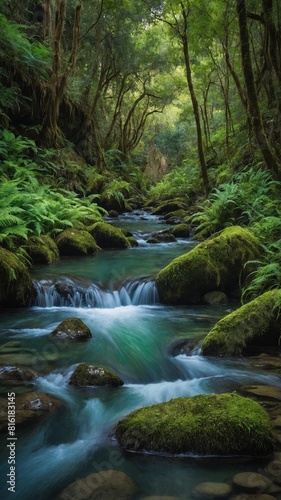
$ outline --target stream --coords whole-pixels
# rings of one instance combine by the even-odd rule
[[[55,396],[64,403],[60,409],[40,422],[24,430],[17,429],[16,464],[16,491],[13,495],[8,492],[5,478],[8,470],[6,441],[1,448],[1,499],[32,500],[52,500],[69,484],[92,473],[110,469],[122,470],[138,483],[140,492],[136,499],[154,495],[170,495],[190,499],[192,488],[204,481],[229,481],[236,472],[251,470],[258,471],[263,462],[233,463],[202,461],[189,458],[174,458],[126,453],[119,446],[114,436],[114,428],[119,419],[135,409],[181,396],[232,391],[246,384],[259,383],[280,386],[280,379],[272,373],[253,368],[245,359],[207,359],[196,353],[192,356],[171,356],[171,344],[182,339],[201,341],[219,319],[238,306],[234,303],[220,306],[164,306],[159,303],[153,276],[175,257],[189,251],[196,243],[191,240],[180,239],[172,243],[147,244],[147,234],[169,227],[157,217],[141,212],[123,215],[111,222],[132,232],[140,245],[126,250],[103,251],[88,257],[63,258],[59,263],[48,266],[36,266],[33,272],[38,294],[34,306],[28,309],[1,310],[0,345],[1,364],[12,362],[33,368],[40,374],[34,389]],[[107,367],[119,375],[125,384],[118,388],[78,388],[68,384],[69,379],[77,364],[83,361]],[[90,329],[93,336],[89,341],[81,343],[56,343],[49,338],[49,334],[62,320],[74,316],[80,318]],[[64,298],[57,293],[55,285],[58,281],[75,290],[70,298]],[[25,386],[9,387],[17,394],[31,389]],[[7,398],[7,387],[1,387],[1,397]],[[9,341],[12,353],[4,347]]]

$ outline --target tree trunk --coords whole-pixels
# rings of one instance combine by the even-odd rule
[[[249,36],[247,24],[247,17],[246,0],[237,0],[237,10],[239,26],[241,50],[242,66],[246,88],[248,109],[247,111],[249,116],[258,146],[260,149],[267,167],[273,173],[276,178],[281,179],[281,166],[278,162],[270,146],[264,130],[262,118],[260,111],[254,78],[250,49]]]
[[[210,188],[207,168],[205,159],[201,126],[199,108],[193,83],[190,61],[189,52],[188,29],[188,25],[187,21],[188,17],[188,12],[181,1],[182,17],[183,15],[184,27],[181,35],[185,65],[187,81],[192,103],[196,126],[197,138],[197,147],[202,176],[206,195],[209,195]]]

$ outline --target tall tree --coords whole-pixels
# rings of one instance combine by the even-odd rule
[[[236,4],[238,17],[240,37],[241,47],[241,54],[242,66],[247,96],[248,112],[257,143],[260,149],[267,167],[268,169],[272,171],[276,178],[281,179],[281,166],[276,157],[270,145],[264,129],[262,117],[260,110],[258,99],[253,70],[249,36],[247,21],[247,13],[246,0],[237,0]]]

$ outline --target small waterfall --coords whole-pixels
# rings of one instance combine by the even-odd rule
[[[39,307],[54,307],[97,308],[112,308],[131,305],[154,305],[159,302],[157,289],[155,281],[148,278],[140,278],[124,282],[118,290],[105,290],[95,284],[91,284],[85,287],[71,279],[65,279],[64,281],[54,282],[50,280],[33,281],[36,291],[36,298],[33,305]]]

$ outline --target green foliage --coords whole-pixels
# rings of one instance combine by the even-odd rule
[[[51,62],[51,53],[49,49],[36,41],[28,39],[27,35],[23,32],[23,26],[9,22],[5,16],[0,13],[0,47],[2,64],[7,68],[12,68],[17,71],[23,81],[33,84],[36,82],[31,80],[38,77],[45,79],[49,73]]]
[[[198,178],[198,168],[188,162],[181,166],[176,167],[170,172],[164,176],[161,182],[151,188],[148,195],[150,203],[155,204],[175,197],[178,198],[188,199],[196,191],[200,194],[202,187]]]
[[[243,289],[242,296],[242,301],[247,302],[254,299],[267,291],[275,289],[281,289],[281,238],[273,243],[264,246],[264,252],[262,260],[249,261],[246,267],[253,266],[255,269],[248,276],[247,282]]]
[[[233,176],[231,182],[221,184],[219,188],[215,188],[208,199],[202,204],[198,206],[199,210],[192,216],[192,222],[196,228],[196,237],[200,238],[208,236],[226,227],[236,224],[250,226],[262,220],[266,217],[276,217],[278,213],[278,191],[281,187],[281,183],[273,180],[270,173],[259,168],[252,167],[244,170],[238,173]]]
[[[38,149],[34,141],[20,136],[16,136],[8,130],[3,130],[0,137],[0,244],[12,249],[18,247],[18,241],[26,240],[28,236],[53,235],[58,233],[68,227],[83,227],[85,221],[90,222],[100,220],[103,211],[95,201],[95,195],[80,198],[76,193],[62,189],[55,190],[53,186],[45,182],[52,178],[51,169],[59,169],[50,160],[53,156],[53,152],[49,150],[43,152]]]

